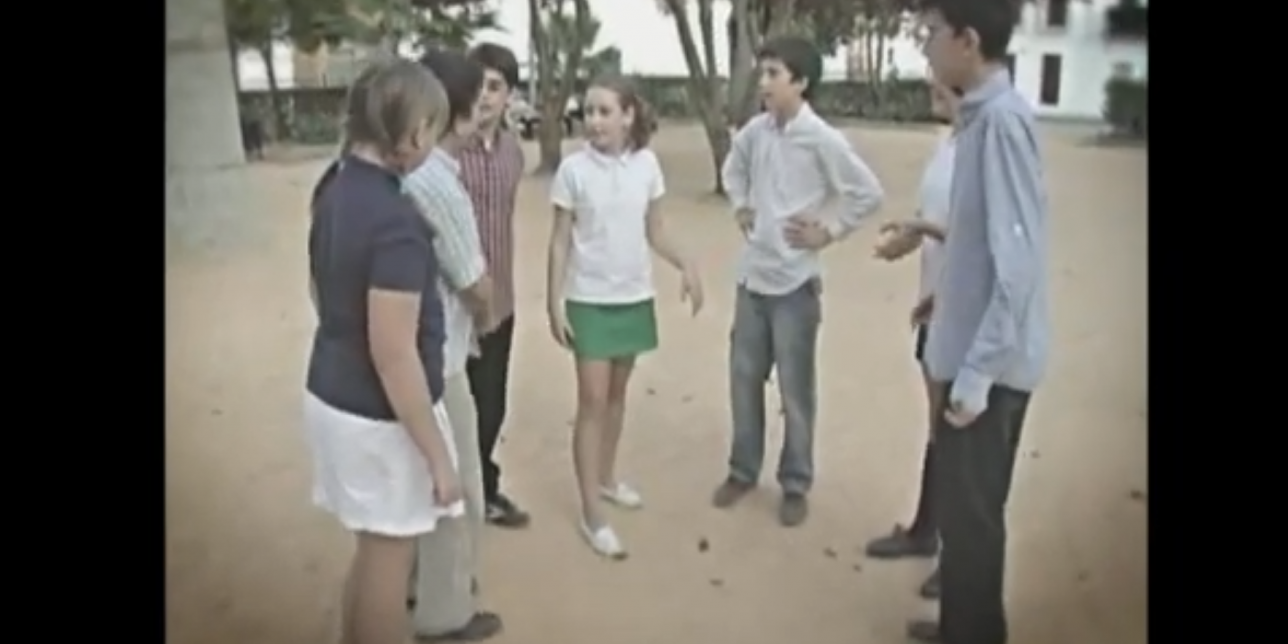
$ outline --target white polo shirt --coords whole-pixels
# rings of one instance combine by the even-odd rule
[[[652,150],[631,151],[618,156],[609,156],[588,146],[564,158],[558,169],[551,188],[551,200],[554,206],[573,213],[573,241],[564,283],[565,299],[594,304],[622,304],[639,302],[653,297],[652,264],[646,230],[646,218],[649,204],[665,194],[664,178],[658,161]]]
[[[950,134],[941,140],[924,171],[919,188],[919,217],[945,228],[949,225],[950,204],[955,148],[955,137]],[[923,238],[921,254],[919,301],[932,294],[939,279],[943,264],[942,244],[930,238]]]

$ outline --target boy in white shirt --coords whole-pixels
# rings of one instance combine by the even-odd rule
[[[719,508],[730,507],[755,486],[763,463],[765,423],[764,387],[775,366],[786,420],[786,434],[777,471],[784,494],[778,518],[784,526],[797,526],[808,517],[807,495],[813,480],[813,437],[816,412],[816,344],[821,315],[820,250],[845,237],[880,206],[884,194],[878,180],[841,134],[812,111],[808,102],[821,77],[822,57],[806,39],[786,37],[767,42],[758,53],[761,95],[766,109],[738,131],[722,172],[740,226],[747,238],[739,264],[739,280],[730,351],[730,388],[733,417],[733,437],[728,478],[718,487],[712,502]],[[834,217],[824,217],[823,209],[835,201]]]

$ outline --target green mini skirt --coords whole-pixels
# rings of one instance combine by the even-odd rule
[[[566,301],[566,315],[573,337],[573,350],[578,358],[584,360],[607,360],[629,358],[655,349],[658,344],[658,334],[654,303],[651,298],[640,302],[623,304],[600,304]]]

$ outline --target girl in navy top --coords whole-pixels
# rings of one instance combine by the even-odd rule
[[[342,640],[350,644],[403,644],[410,631],[405,603],[416,536],[432,531],[440,518],[464,513],[452,434],[440,400],[443,390],[443,313],[436,287],[437,269],[428,228],[401,189],[401,175],[419,164],[428,154],[436,122],[447,112],[442,86],[420,64],[398,60],[374,64],[357,79],[348,97],[345,156],[323,176],[314,193],[313,216],[309,234],[309,268],[318,317],[307,374],[305,424],[314,458],[314,500],[357,536],[357,548],[344,591]]]

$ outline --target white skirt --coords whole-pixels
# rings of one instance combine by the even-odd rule
[[[395,537],[409,537],[432,532],[440,518],[462,516],[466,508],[460,500],[448,507],[437,506],[434,500],[434,487],[429,464],[402,425],[395,422],[373,420],[340,411],[307,392],[304,403],[304,424],[314,461],[313,501],[320,507],[334,514],[347,529]],[[455,467],[458,456],[446,407],[440,402],[433,407],[436,421]]]

